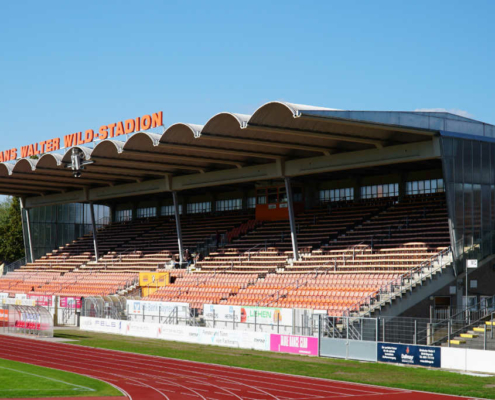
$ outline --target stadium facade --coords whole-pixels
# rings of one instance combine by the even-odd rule
[[[409,306],[409,313],[424,314],[434,297],[447,298],[449,306],[460,305],[465,291],[463,280],[466,259],[478,259],[480,268],[471,275],[478,283],[469,290],[477,303],[484,296],[493,296],[494,273],[492,256],[495,250],[495,126],[471,119],[443,112],[347,111],[270,101],[250,115],[219,113],[202,125],[177,123],[158,133],[137,130],[138,119],[113,124],[111,133],[97,142],[95,131],[77,134],[63,144],[82,143],[59,151],[41,154],[40,147],[33,147],[33,156],[38,151],[40,157],[11,160],[0,164],[0,193],[22,197],[23,221],[27,256],[31,262],[49,252],[99,227],[114,223],[164,216],[219,214],[230,211],[251,213],[260,221],[290,220],[290,236],[290,252],[293,263],[304,251],[297,240],[301,230],[295,217],[304,211],[345,202],[392,198],[397,202],[410,195],[425,195],[445,192],[448,215],[449,241],[455,261],[451,268],[452,278]],[[145,128],[159,127],[158,113],[146,119]],[[180,231],[185,228],[178,223],[179,255],[183,254]],[[29,148],[18,153],[29,155]],[[9,157],[18,154],[9,150]],[[331,244],[331,239],[320,244]]]

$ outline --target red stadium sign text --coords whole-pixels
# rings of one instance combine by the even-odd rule
[[[56,138],[20,147],[20,152],[15,148],[8,150],[0,151],[0,163],[17,159],[18,157],[23,158],[37,156],[64,148],[86,144],[90,143],[96,140],[102,140],[153,128],[163,125],[163,111],[136,118],[100,126],[97,131],[91,129],[66,135],[62,138]]]

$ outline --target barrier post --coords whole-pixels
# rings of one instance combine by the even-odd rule
[[[387,341],[385,339],[385,319],[384,319],[382,324],[383,332],[382,337],[383,335],[382,340],[383,342]]]
[[[494,318],[494,314],[492,311],[491,316],[491,339],[493,339],[493,333],[494,327],[493,320],[494,322],[493,316]]]
[[[449,318],[448,325],[448,332],[447,336],[448,340],[448,347],[452,346],[451,345],[450,341],[451,337],[451,322]]]
[[[143,308],[142,312],[143,316],[143,323],[145,320],[145,303],[141,303],[143,304]]]
[[[277,335],[279,332],[280,318],[277,318]]]
[[[414,342],[413,342],[415,346],[417,343],[417,321],[415,318],[414,323]]]
[[[176,325],[180,324],[179,323],[179,318],[178,307],[176,307],[175,309],[176,313],[175,311],[176,317]]]
[[[257,330],[257,311],[255,311],[255,316],[254,314],[255,318],[255,333]]]
[[[375,334],[376,338],[376,342],[379,342],[379,319],[378,316],[375,320],[375,327],[376,331]]]
[[[233,330],[235,330],[235,309],[233,312]]]
[[[320,357],[321,351],[320,352],[321,347],[322,333],[321,324],[322,326],[321,319],[322,321],[322,316],[320,313],[318,316],[318,357]]]
[[[484,337],[483,350],[486,350],[487,348],[487,337],[488,327],[485,323],[484,332]]]
[[[349,337],[349,317],[346,317],[346,338],[348,341]]]
[[[161,321],[161,306],[158,307],[159,311],[159,320],[158,322],[160,325]]]
[[[216,323],[216,318],[215,320],[216,314],[214,309],[213,311],[213,326],[215,329]]]

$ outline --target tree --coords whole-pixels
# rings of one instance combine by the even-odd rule
[[[25,256],[24,241],[23,236],[21,211],[19,198],[15,197],[9,197],[0,204],[0,258],[8,263],[15,261]]]

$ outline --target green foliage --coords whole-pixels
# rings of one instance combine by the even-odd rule
[[[0,203],[0,260],[6,261],[7,263],[15,261],[25,256],[25,254],[22,227],[22,222],[20,204],[19,198],[13,197],[8,197],[4,202]]]

